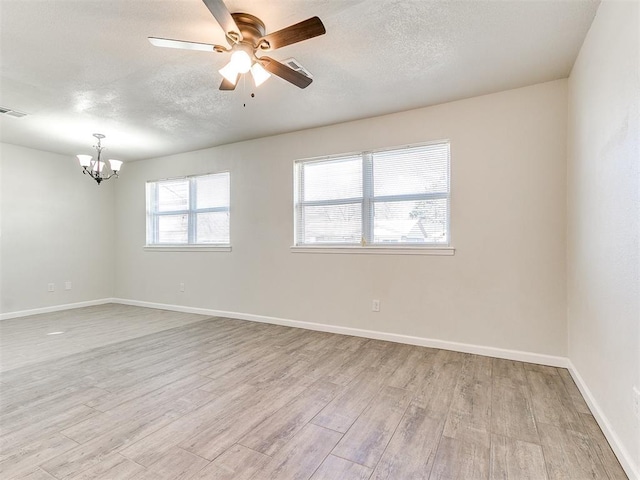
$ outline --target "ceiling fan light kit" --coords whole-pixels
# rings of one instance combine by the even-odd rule
[[[153,46],[223,53],[231,53],[231,60],[218,72],[224,77],[219,90],[234,90],[240,76],[250,71],[256,87],[262,84],[273,74],[300,88],[305,88],[313,81],[310,77],[267,56],[259,57],[255,53],[271,51],[327,33],[319,17],[313,17],[267,35],[264,23],[259,18],[247,13],[230,13],[222,0],[203,0],[208,9],[225,32],[230,48],[217,45],[153,37],[147,37]]]
[[[265,70],[263,66],[259,62],[255,62],[251,68],[251,73],[255,84],[257,88],[259,86],[263,83],[269,78],[271,77],[271,74]]]

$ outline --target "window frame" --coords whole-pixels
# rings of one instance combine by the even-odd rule
[[[231,251],[231,179],[230,171],[213,172],[193,175],[150,180],[145,183],[146,223],[145,244],[144,248],[151,250],[177,251],[181,250],[214,251]],[[229,206],[197,208],[197,179],[214,175],[226,175],[229,183]],[[213,213],[215,212],[226,212],[229,216],[229,237],[227,243],[195,243],[197,236],[197,215],[204,213]],[[158,211],[159,199],[159,192],[157,186],[160,182],[183,180],[188,181],[189,202],[188,209],[165,211]],[[187,243],[159,243],[159,221],[162,216],[187,215],[188,220],[187,235]]]
[[[455,251],[451,242],[451,143],[449,139],[370,150],[294,160],[294,233],[292,251],[310,253],[387,253],[453,255]],[[373,178],[373,158],[376,153],[405,150],[443,144],[447,145],[447,192],[434,192],[375,196]],[[435,243],[399,242],[390,243],[374,242],[374,207],[376,202],[390,202],[432,200],[441,200],[446,199],[447,212],[445,222],[446,242]],[[301,225],[305,226],[302,217],[305,206],[343,205],[361,203],[362,212],[361,227],[362,240],[358,243],[342,243],[338,242],[308,243],[299,242],[298,233]],[[360,155],[362,162],[362,197],[326,200],[304,201],[304,165],[329,162]]]

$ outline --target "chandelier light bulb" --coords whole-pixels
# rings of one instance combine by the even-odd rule
[[[79,162],[82,167],[89,167],[91,163],[91,161],[93,157],[90,155],[79,154],[81,155],[77,155]]]
[[[123,162],[118,160],[112,159],[109,160],[109,161],[111,169],[114,172],[118,172],[120,169]]]
[[[98,173],[104,171],[105,163],[104,161],[94,161],[92,165],[92,170]]]

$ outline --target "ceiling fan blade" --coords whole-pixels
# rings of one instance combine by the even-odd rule
[[[234,83],[231,82],[225,78],[223,78],[222,82],[219,88],[221,90],[226,91],[235,90],[239,78],[239,74],[236,77],[236,82]]]
[[[241,32],[223,1],[221,0],[203,0],[203,1],[211,13],[226,33],[229,38],[231,32],[232,33],[231,37],[235,37],[239,41],[243,39]]]
[[[271,73],[303,89],[312,83],[312,79],[303,74],[298,72],[275,60],[269,57],[261,57],[259,60],[265,69]]]
[[[269,34],[261,38],[259,42],[265,41],[269,46],[261,47],[262,50],[273,50],[327,33],[321,20],[317,17],[313,17],[298,23],[290,26],[278,31]]]
[[[208,44],[195,42],[190,42],[186,41],[153,37],[148,37],[149,42],[153,45],[159,47],[183,49],[188,50],[192,50],[212,52],[223,52],[228,51],[228,49],[219,45]]]

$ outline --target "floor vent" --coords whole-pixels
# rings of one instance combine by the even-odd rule
[[[5,107],[0,106],[0,115],[5,115],[14,117],[19,118],[26,116],[28,114],[18,111]]]
[[[288,66],[296,71],[301,73],[308,77],[309,78],[313,78],[312,74],[305,68],[294,58],[289,58],[283,61],[282,62],[282,63]]]

